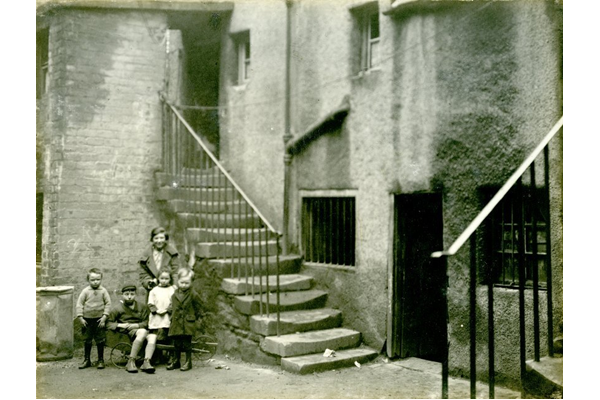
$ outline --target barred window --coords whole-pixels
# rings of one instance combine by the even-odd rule
[[[356,236],[355,217],[355,197],[305,197],[302,203],[302,245],[305,261],[319,263],[346,266],[355,266],[355,240]]]
[[[494,284],[511,287],[519,285],[519,277],[518,262],[520,254],[519,236],[522,230],[524,235],[525,285],[532,285],[534,265],[538,265],[538,277],[540,286],[545,286],[546,279],[547,246],[548,240],[546,226],[548,219],[548,203],[544,189],[537,188],[535,193],[536,205],[533,201],[533,190],[529,187],[523,187],[522,202],[514,189],[509,192],[503,200],[496,208],[488,220],[488,247],[491,251],[491,259]],[[521,230],[520,212],[523,212],[524,222],[524,229]],[[538,246],[535,252],[534,246]]]

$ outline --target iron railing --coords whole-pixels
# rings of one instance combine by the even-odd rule
[[[483,281],[487,283],[488,356],[488,376],[489,398],[495,398],[494,292],[497,263],[477,253],[484,247],[478,239],[478,232],[483,231],[484,236],[494,235],[494,211],[499,209],[499,205],[508,209],[511,214],[511,231],[509,240],[517,243],[511,250],[511,259],[515,259],[518,271],[520,358],[520,377],[523,384],[526,370],[525,290],[526,284],[532,286],[533,296],[534,361],[540,361],[540,319],[538,258],[543,255],[545,262],[547,313],[547,351],[549,356],[553,356],[552,278],[550,238],[551,233],[549,206],[545,213],[545,221],[540,223],[537,212],[531,213],[532,218],[526,222],[526,209],[538,210],[540,203],[549,204],[549,156],[548,145],[551,139],[562,129],[562,116],[551,130],[485,206],[482,210],[447,250],[432,253],[432,258],[439,259],[446,271],[448,258],[454,256],[469,240],[470,271],[469,275],[470,393],[471,398],[476,398],[476,319],[478,272],[484,272]],[[442,398],[448,398],[448,334],[447,330],[448,314],[447,292],[445,287],[443,293],[445,304],[444,342],[442,360]],[[543,152],[543,165],[543,184],[538,185],[535,162]],[[526,254],[527,233],[526,228],[529,224],[532,235],[530,248],[533,261],[527,265]],[[544,232],[545,238],[544,254],[538,255],[538,225]],[[540,202],[538,186],[546,200]],[[531,195],[525,196],[525,186],[529,187]],[[505,243],[504,236],[500,242],[503,247]],[[531,271],[530,276],[526,274],[528,267]],[[508,205],[500,202],[511,200]],[[501,270],[507,266],[501,265]],[[529,175],[525,174],[529,168]],[[502,256],[501,263],[505,262]],[[525,200],[529,202],[526,207]]]
[[[163,125],[162,133],[163,171],[167,177],[171,192],[169,198],[185,230],[187,241],[192,242],[191,258],[205,258],[227,266],[229,277],[243,281],[245,294],[257,300],[260,315],[270,317],[272,313],[276,314],[278,336],[280,321],[280,234],[264,216],[220,163],[209,147],[187,122],[178,108],[161,96]],[[275,285],[268,278],[274,275]]]

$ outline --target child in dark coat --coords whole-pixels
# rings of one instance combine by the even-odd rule
[[[191,352],[192,354],[192,338],[195,334],[200,317],[202,308],[200,296],[191,286],[193,271],[187,268],[181,268],[178,272],[178,287],[172,297],[172,305],[171,324],[169,330],[169,336],[173,341],[175,351],[175,355],[172,361],[167,367],[168,371],[180,367],[180,371],[186,371],[192,369]],[[180,360],[182,352],[185,352],[185,362],[182,366]]]

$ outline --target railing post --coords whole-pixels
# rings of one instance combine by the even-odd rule
[[[260,246],[258,250],[259,264],[259,312],[262,317],[263,313],[263,290],[262,279],[263,275],[262,273],[263,269],[262,262],[262,253],[260,248]],[[262,242],[262,229],[259,229],[258,235],[258,239],[259,243]]]
[[[548,202],[546,229],[546,263],[545,261],[547,285],[547,313],[548,335],[547,339],[548,343],[548,353],[549,357],[554,357],[553,334],[553,315],[552,286],[551,241],[551,226],[550,203],[549,162],[549,155],[548,144],[544,149],[544,176],[546,195]]]
[[[249,283],[248,280],[249,276],[248,271],[248,259],[249,255],[248,253],[249,245],[248,228],[245,231],[245,257],[244,261],[245,283],[245,295],[248,295],[248,287]],[[251,226],[250,230],[254,228],[254,217],[249,217],[248,208],[248,204],[244,201],[246,221],[251,221],[250,223],[246,223],[246,227]],[[235,204],[233,201],[235,196],[232,196],[232,202],[234,208]],[[254,244],[252,241],[252,247]],[[240,208],[241,210],[241,203]],[[241,259],[240,262],[241,264]]]
[[[470,240],[470,278],[469,282],[470,306],[469,320],[470,332],[470,395],[472,399],[476,398],[476,281],[477,277],[476,268],[476,231],[472,233]]]
[[[280,337],[280,302],[280,261],[279,250],[276,253],[276,280],[277,278],[276,287],[276,292],[277,300],[276,298],[277,306],[276,310],[277,316],[277,321],[276,326],[277,336]],[[278,235],[276,240],[277,244],[277,249],[279,249],[280,243],[280,235]]]
[[[268,319],[270,316],[270,295],[269,274],[270,270],[269,265],[269,236],[268,231],[265,236],[265,248],[266,270],[266,279],[265,283],[266,291],[266,313]],[[259,249],[263,246],[262,241],[259,245]]]
[[[488,376],[489,398],[494,400],[495,396],[495,342],[494,319],[494,290],[493,258],[492,261],[486,263],[488,294]],[[494,213],[491,213],[492,218],[491,222],[492,228],[492,252],[493,250],[494,242],[495,222]]]
[[[533,296],[533,308],[534,340],[534,360],[539,363],[540,360],[540,338],[539,315],[539,295],[538,256],[537,225],[537,214],[538,210],[537,193],[535,166],[535,161],[530,167],[531,192],[530,199],[531,224],[532,246],[532,260]]]
[[[447,273],[447,256],[444,255],[440,257],[440,268],[443,268],[444,283],[442,287],[443,315],[442,330],[441,339],[443,343],[441,347],[442,351],[442,390],[441,399],[448,399],[449,368],[448,359],[449,346],[448,333],[448,325],[449,321],[448,310],[448,298],[447,293],[449,285]]]
[[[251,293],[252,299],[254,299],[256,290],[255,289],[255,278],[256,274],[255,263],[255,248],[253,245],[251,248],[251,278],[252,276],[251,285]],[[252,221],[251,240],[253,244],[255,241],[255,221],[253,217]],[[259,233],[260,231],[260,224],[259,226]]]
[[[518,224],[517,235],[518,257],[519,294],[519,324],[520,346],[520,368],[521,388],[522,396],[525,396],[523,384],[525,378],[526,366],[525,309],[525,259],[525,220],[523,206],[523,188],[522,179],[519,178],[516,185],[517,211],[517,218]]]

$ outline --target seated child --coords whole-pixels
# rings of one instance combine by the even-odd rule
[[[137,373],[138,371],[135,360],[143,344],[144,340],[147,340],[144,361],[140,369],[145,372],[149,373],[153,373],[155,369],[150,362],[156,346],[156,335],[150,334],[147,329],[148,324],[149,308],[145,305],[141,305],[135,300],[136,292],[136,285],[129,284],[122,287],[122,300],[111,311],[109,315],[107,327],[111,330],[127,334],[133,340],[132,347],[126,367],[126,371],[132,373]]]

